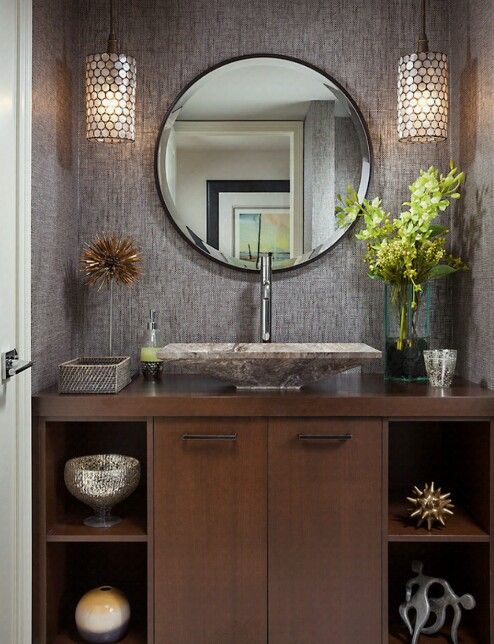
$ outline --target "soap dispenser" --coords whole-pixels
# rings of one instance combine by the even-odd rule
[[[158,359],[157,350],[161,346],[157,330],[156,311],[150,308],[149,315],[149,319],[147,323],[146,328],[141,341],[140,358],[141,371],[145,379],[154,380],[160,380],[162,372],[162,361]]]

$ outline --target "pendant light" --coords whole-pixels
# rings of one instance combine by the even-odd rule
[[[113,18],[113,0],[110,0],[110,30],[107,49],[105,53],[90,54],[86,58],[86,136],[88,140],[111,143],[115,143],[135,140],[135,102],[136,80],[136,66],[134,57],[118,52],[118,45],[114,31]]]
[[[416,142],[439,142],[447,139],[448,123],[448,63],[447,54],[429,51],[426,33],[426,0],[422,0],[422,32],[419,38],[417,52],[402,57],[399,61],[398,86],[398,136],[401,141]]]

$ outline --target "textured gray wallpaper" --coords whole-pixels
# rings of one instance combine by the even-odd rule
[[[457,135],[451,142],[451,154],[467,175],[465,200],[460,203],[453,220],[456,249],[465,257],[472,269],[453,282],[454,344],[459,348],[459,367],[462,374],[470,380],[483,383],[494,389],[494,170],[494,76],[493,72],[494,50],[494,0],[459,0],[454,3],[451,18],[451,42],[456,44],[452,51],[451,67],[455,70],[452,79],[453,125]]]
[[[75,222],[78,218],[79,245],[101,231],[117,230],[134,236],[145,254],[145,278],[130,291],[118,290],[115,342],[117,352],[135,354],[148,307],[157,308],[164,341],[255,340],[258,333],[258,288],[256,278],[213,264],[190,248],[176,233],[161,207],[154,181],[154,149],[160,121],[182,87],[211,65],[236,55],[264,52],[294,56],[318,66],[339,80],[356,100],[368,123],[374,151],[374,171],[369,194],[381,194],[387,207],[395,212],[407,195],[407,187],[420,168],[432,163],[445,166],[449,157],[448,144],[400,145],[396,133],[396,69],[399,56],[415,48],[418,5],[410,0],[303,0],[222,0],[210,1],[120,0],[118,22],[121,48],[136,57],[138,68],[136,144],[113,146],[85,142],[82,99],[71,104],[78,112],[77,135],[69,145],[78,146],[78,196],[72,193],[54,204],[60,217],[56,234],[65,238],[67,259],[77,254],[74,246]],[[382,286],[368,279],[362,262],[363,246],[349,234],[324,258],[307,267],[274,277],[274,338],[281,341],[363,341],[380,348],[382,344]],[[107,294],[81,290],[80,278],[67,270],[68,291],[85,295],[78,298],[79,308],[73,315],[73,347],[88,353],[105,352],[107,340]],[[83,83],[83,56],[104,47],[107,39],[106,2],[79,0],[79,10],[72,15],[79,38],[79,86]],[[432,0],[429,34],[432,46],[448,51],[448,4],[442,0]],[[435,324],[436,344],[448,343],[451,325],[446,304],[448,285],[440,286]],[[52,311],[34,312],[35,343],[46,348],[54,326]],[[36,229],[34,244],[35,261],[41,265],[40,229]],[[58,292],[62,277],[52,272],[48,283]],[[38,164],[42,164],[43,148],[53,142],[37,143]],[[35,274],[34,288],[40,286]]]
[[[210,263],[179,238],[164,214],[154,184],[153,159],[156,136],[164,114],[182,87],[207,67],[232,56],[260,52],[292,55],[322,68],[344,84],[359,105],[369,125],[375,158],[371,193],[382,194],[389,207],[395,209],[406,195],[406,187],[419,168],[431,163],[447,163],[448,145],[408,146],[398,143],[395,131],[396,109],[396,69],[399,56],[415,46],[416,3],[405,0],[336,1],[251,0],[183,1],[144,0],[120,2],[119,30],[122,47],[138,59],[137,142],[130,146],[104,146],[87,143],[80,127],[80,209],[81,239],[87,239],[101,230],[114,228],[135,235],[146,256],[146,276],[132,292],[121,291],[118,312],[117,348],[124,353],[135,353],[148,306],[157,307],[165,341],[237,340],[246,341],[258,338],[258,288],[256,278]],[[382,343],[382,302],[380,285],[368,280],[361,258],[363,247],[349,235],[323,259],[305,268],[274,278],[274,335],[279,341],[364,341],[379,347]],[[92,293],[87,297],[82,345],[87,352],[104,351],[106,338],[105,295]],[[84,53],[101,48],[106,37],[104,2],[82,3],[81,33]],[[433,15],[429,34],[433,45],[448,49],[447,8],[442,0],[432,0],[438,15]]]
[[[77,305],[74,289],[76,282],[74,278],[75,262],[78,251],[78,202],[77,195],[78,119],[74,118],[73,111],[80,99],[78,91],[80,79],[73,65],[77,52],[73,44],[75,7],[71,0],[33,0],[33,80],[32,151],[32,323],[33,389],[38,390],[53,383],[56,377],[56,364],[76,355],[79,335],[76,331]]]

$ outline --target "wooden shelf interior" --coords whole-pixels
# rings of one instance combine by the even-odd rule
[[[488,540],[490,532],[490,423],[483,421],[394,421],[389,423],[389,537],[417,539],[420,533],[399,519],[400,505],[412,491],[414,485],[421,487],[426,483],[433,482],[444,491],[451,493],[451,498],[457,509],[455,517],[448,522],[448,526],[440,531],[434,531],[435,538],[441,534],[446,537],[468,540]]]
[[[148,541],[145,513],[142,509],[146,507],[146,499],[143,487],[139,487],[127,501],[115,507],[112,513],[120,517],[122,522],[109,528],[93,528],[84,525],[83,520],[92,514],[91,509],[81,503],[78,508],[70,509],[70,513],[61,517],[57,517],[55,522],[48,526],[46,539],[50,542],[65,541],[130,541],[144,542]]]
[[[412,561],[419,560],[424,562],[424,574],[446,579],[458,595],[469,593],[473,595],[476,601],[476,607],[469,611],[464,610],[459,632],[461,644],[490,644],[489,558],[489,543],[431,543],[390,543],[388,547],[389,554],[388,567],[389,590],[388,603],[390,643],[409,642],[410,638],[407,630],[401,622],[398,610],[400,605],[405,599],[405,585],[408,580],[416,575],[411,570]],[[442,636],[428,638],[424,637],[420,638],[420,643],[450,641]],[[451,612],[448,610],[447,633],[451,623]]]
[[[417,521],[408,517],[407,509],[410,504],[405,500],[410,490],[402,490],[401,494],[390,500],[389,507],[388,537],[389,541],[408,541],[427,542],[442,541],[489,542],[490,538],[488,533],[460,506],[456,504],[454,510],[454,516],[448,518],[445,526],[434,526],[429,533],[425,525],[417,527]]]
[[[147,638],[145,629],[137,627],[139,628],[131,628],[125,637],[119,640],[119,644],[146,644]],[[55,639],[53,644],[84,644],[85,640],[81,639],[74,628],[58,634]]]
[[[147,532],[146,499],[147,459],[146,422],[57,422],[51,421],[46,423],[45,444],[41,450],[42,459],[44,452],[46,515],[46,536],[48,540],[112,540],[145,540]],[[82,520],[92,513],[91,509],[70,494],[64,483],[64,466],[67,460],[73,457],[97,453],[116,453],[132,456],[138,459],[141,465],[141,479],[138,489],[127,499],[116,506],[114,513],[123,519],[122,523],[113,528],[102,530],[91,529],[83,525]]]
[[[81,596],[90,589],[103,585],[110,585],[120,589],[127,595],[131,609],[131,625],[129,633],[122,641],[126,644],[139,644],[147,642],[147,545],[138,543],[116,543],[112,544],[92,543],[49,543],[47,547],[47,603],[46,642],[60,644],[83,641],[76,634],[74,616],[76,604]]]
[[[403,624],[397,624],[390,627],[388,644],[410,644],[411,637]],[[432,636],[421,635],[419,641],[420,644],[451,644],[450,631],[446,626],[441,632]],[[461,628],[459,635],[459,644],[480,644],[481,640],[480,641],[468,627],[466,628]]]
[[[140,518],[127,517],[122,519],[121,523],[112,527],[103,529],[93,528],[83,525],[83,515],[65,517],[61,522],[53,525],[47,535],[47,542],[147,542],[148,539],[144,522]]]

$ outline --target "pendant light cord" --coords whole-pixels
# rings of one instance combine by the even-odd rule
[[[422,30],[418,42],[418,53],[428,53],[428,39],[426,33],[426,0],[422,0]]]
[[[118,53],[117,50],[118,48],[117,41],[114,30],[114,7],[113,0],[109,0],[109,5],[110,13],[109,11],[110,19],[110,29],[108,41],[108,48],[107,46],[108,53]]]

